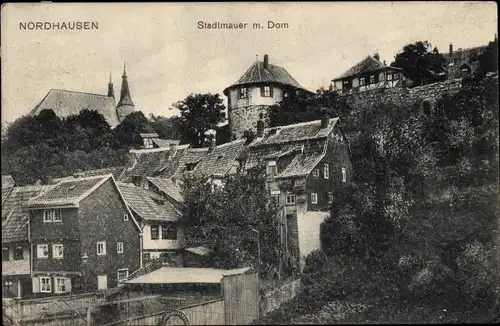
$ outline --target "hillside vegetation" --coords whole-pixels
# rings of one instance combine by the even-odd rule
[[[369,107],[349,108],[350,112],[345,117],[353,128],[349,131],[354,172],[352,188],[348,192],[337,194],[330,216],[321,226],[322,249],[309,254],[302,279],[302,291],[294,300],[282,306],[281,310],[263,319],[262,323],[348,323],[380,322],[384,323],[487,322],[499,321],[500,261],[498,177],[498,80],[494,78],[464,80],[462,91],[451,97],[442,98],[436,111],[443,114],[428,117],[402,103],[375,103]]]

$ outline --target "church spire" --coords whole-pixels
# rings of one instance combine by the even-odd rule
[[[131,98],[128,82],[127,79],[125,62],[124,65],[124,70],[122,78],[122,83],[120,99],[117,107],[126,105],[130,106],[134,106],[134,104]]]
[[[110,72],[110,77],[108,85],[108,97],[113,97],[114,99],[114,88],[113,86],[111,73]]]

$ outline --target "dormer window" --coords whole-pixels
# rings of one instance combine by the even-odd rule
[[[241,99],[246,98],[248,97],[247,88],[243,87],[242,86],[239,90],[239,98]]]
[[[268,176],[275,176],[277,173],[277,168],[276,161],[269,161],[267,165],[267,172]]]
[[[153,148],[153,142],[151,138],[144,138],[143,141],[144,148]]]
[[[186,164],[186,171],[193,171],[196,165],[195,163],[190,163]]]
[[[271,97],[273,96],[272,87],[268,86],[262,86],[261,89],[261,97]]]

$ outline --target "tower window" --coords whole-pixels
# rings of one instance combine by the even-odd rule
[[[265,86],[261,87],[261,96],[264,97],[272,97],[273,95],[272,88],[269,86]]]
[[[239,97],[240,99],[245,98],[247,98],[248,97],[247,88],[243,87],[239,89]]]

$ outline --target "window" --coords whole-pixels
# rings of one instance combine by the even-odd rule
[[[175,240],[177,239],[177,230],[174,225],[169,223],[170,224],[163,224],[162,227],[162,239]]]
[[[360,86],[364,86],[366,82],[366,81],[365,77],[361,77],[360,80]]]
[[[392,81],[393,79],[393,73],[387,73],[386,78],[387,81]]]
[[[347,176],[346,168],[342,168],[342,181],[345,182],[346,182]]]
[[[9,248],[5,247],[3,247],[2,250],[2,261],[8,261],[10,260],[9,255]]]
[[[151,138],[145,138],[143,139],[144,147],[147,148],[153,148],[153,142]]]
[[[329,167],[328,163],[325,163],[324,166],[324,178],[327,179],[329,178]]]
[[[53,258],[63,258],[63,245],[61,244],[54,244],[52,250],[52,254]]]
[[[117,242],[117,253],[123,253],[124,251],[124,249],[123,242]]]
[[[267,165],[267,174],[271,176],[273,176],[277,174],[277,168],[276,161],[269,161]]]
[[[62,222],[62,214],[61,210],[54,210],[53,213],[53,222]]]
[[[43,221],[44,223],[51,222],[52,222],[53,218],[53,211],[51,210],[44,210],[43,213]]]
[[[55,280],[55,292],[58,293],[62,293],[66,292],[66,278],[56,277]]]
[[[317,204],[318,202],[318,198],[316,193],[311,193],[311,204]]]
[[[48,249],[48,245],[46,244],[40,244],[38,245],[37,246],[37,258],[48,258],[48,253],[49,255]]]
[[[393,80],[398,80],[399,78],[399,73],[395,72],[397,73],[393,73],[392,76]]]
[[[52,292],[51,285],[51,278],[49,277],[40,277],[40,292],[46,293],[50,293]]]
[[[269,86],[264,86],[262,87],[261,88],[261,96],[264,97],[272,97],[273,93],[272,92],[272,88]]]
[[[247,98],[248,94],[247,93],[247,88],[243,88],[245,87],[239,89],[239,97],[240,99],[245,98]]]
[[[376,83],[375,75],[373,75],[368,78],[370,78],[369,81],[370,79],[370,84],[372,84]]]
[[[319,177],[319,168],[318,170],[317,168],[313,170],[313,176],[317,178]]]
[[[101,242],[97,242],[97,256],[106,255],[106,242],[104,241],[99,241]]]
[[[332,192],[328,192],[328,203],[331,204],[333,203],[333,194]]]
[[[287,194],[286,197],[286,203],[287,205],[291,205],[295,204],[295,194]]]
[[[117,278],[118,282],[125,281],[128,279],[128,269],[118,269],[117,274]]]
[[[129,218],[128,214],[124,214],[123,216],[123,220],[126,221],[130,220],[129,219]]]
[[[349,80],[344,80],[343,79],[342,84],[343,89],[350,89],[351,87],[351,81]]]
[[[159,238],[159,226],[157,225],[152,225],[151,228],[151,239],[154,240],[160,239]]]

